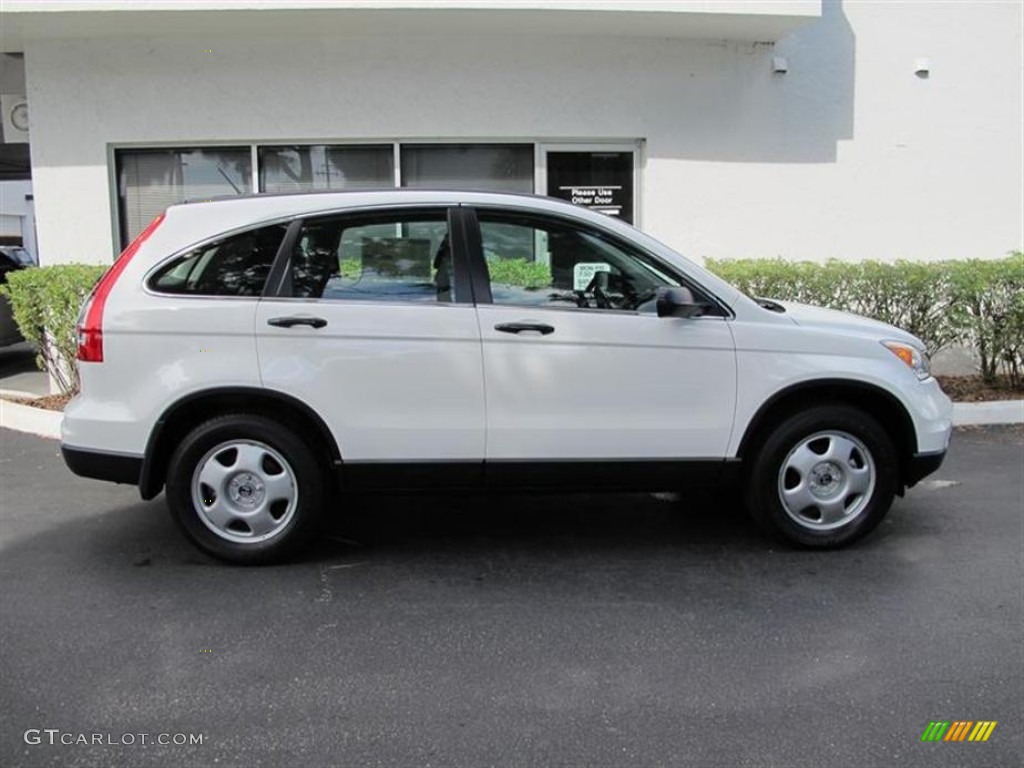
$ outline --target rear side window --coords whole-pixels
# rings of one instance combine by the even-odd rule
[[[291,255],[290,296],[310,299],[418,303],[449,303],[455,300],[451,252],[446,210],[416,211],[355,217],[315,219],[305,222]]]
[[[244,232],[200,247],[172,261],[160,269],[150,280],[150,289],[162,293],[185,295],[220,296],[260,296],[272,265],[287,229],[287,223],[282,223]]]

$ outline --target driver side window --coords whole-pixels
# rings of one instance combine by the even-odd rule
[[[579,228],[553,220],[478,210],[483,249],[489,272],[493,304],[538,307],[595,309],[627,311],[654,311],[655,291],[662,286],[678,285],[677,281],[659,271],[646,255],[629,251],[597,231]]]

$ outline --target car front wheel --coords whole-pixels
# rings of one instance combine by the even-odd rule
[[[747,506],[755,520],[763,527],[790,542],[809,547],[826,548],[846,545],[866,535],[880,523],[891,506],[898,484],[898,461],[892,440],[872,416],[853,407],[824,405],[811,408],[786,419],[771,432],[756,451],[747,483]]]
[[[171,514],[194,544],[214,557],[239,564],[261,564],[283,560],[295,554],[316,532],[324,500],[325,486],[322,470],[308,446],[289,429],[272,420],[257,415],[237,414],[218,417],[198,426],[185,437],[170,460],[167,482],[167,496]]]

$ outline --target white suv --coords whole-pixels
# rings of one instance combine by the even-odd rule
[[[291,555],[314,535],[322,516],[344,489],[445,488],[669,490],[698,481],[743,483],[748,508],[763,526],[800,546],[831,547],[852,542],[878,525],[897,494],[940,466],[951,434],[951,403],[931,376],[920,340],[896,328],[856,316],[794,304],[752,299],[640,232],[612,218],[550,199],[502,194],[394,190],[253,197],[171,207],[136,239],[101,279],[82,311],[79,333],[82,391],[64,411],[62,449],[67,465],[79,475],[138,485],[143,499],[154,498],[166,484],[170,512],[193,542],[213,556],[241,563],[267,562]]]

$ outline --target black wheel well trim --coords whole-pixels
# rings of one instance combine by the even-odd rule
[[[776,392],[762,404],[748,423],[737,450],[737,458],[742,459],[755,443],[764,426],[771,424],[773,413],[787,413],[786,401],[798,396],[805,402],[816,393],[835,396],[840,391],[840,400],[853,407],[864,407],[854,399],[841,398],[842,391],[853,394],[859,391],[884,402],[889,409],[898,414],[900,419],[897,433],[883,420],[882,427],[893,436],[899,456],[902,477],[909,462],[917,451],[917,436],[912,417],[903,403],[889,391],[875,384],[853,379],[831,378],[804,381],[792,384]]]
[[[256,387],[238,386],[225,386],[189,393],[167,406],[155,423],[147,442],[139,479],[139,489],[143,499],[153,499],[164,486],[166,465],[172,451],[165,444],[165,438],[169,433],[167,427],[174,415],[206,401],[213,401],[221,398],[242,397],[252,400],[262,400],[266,406],[284,405],[297,411],[316,427],[316,433],[320,443],[329,450],[332,468],[340,466],[342,459],[336,440],[323,419],[309,406],[291,395],[275,390]],[[246,405],[240,404],[238,410],[246,411]]]

